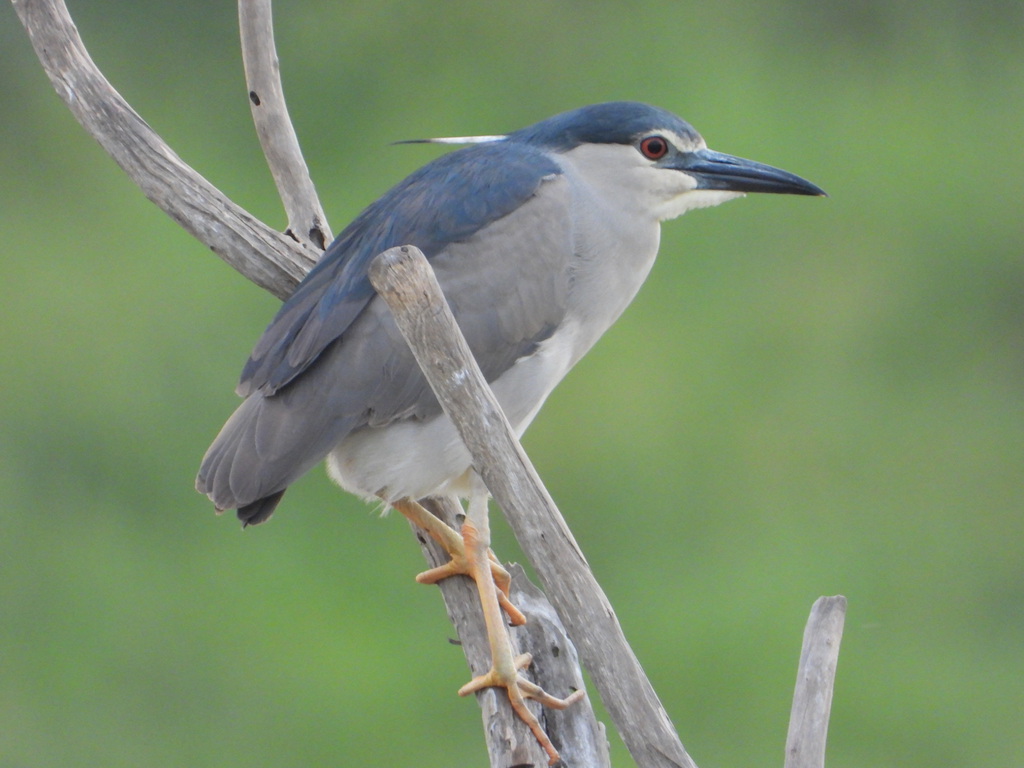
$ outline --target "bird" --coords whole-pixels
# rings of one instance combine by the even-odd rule
[[[472,352],[511,425],[521,436],[554,388],[633,301],[658,254],[661,222],[752,193],[826,196],[817,185],[782,169],[711,150],[693,126],[669,111],[638,102],[620,101],[583,106],[507,134],[416,140],[462,146],[422,166],[369,205],[335,239],[270,322],[242,370],[236,392],[243,398],[204,456],[195,485],[221,511],[234,509],[245,527],[270,519],[289,486],[325,459],[329,476],[344,490],[401,512],[444,544],[453,562],[418,577],[427,584],[458,572],[472,576],[479,588],[491,645],[492,670],[463,687],[462,694],[490,685],[504,687],[516,712],[525,720],[554,764],[559,755],[522,699],[535,697],[548,706],[567,707],[583,692],[559,699],[537,688],[519,673],[529,660],[512,657],[500,611],[515,624],[525,619],[507,599],[507,576],[489,553],[488,495],[451,420],[447,418],[367,274],[372,259],[392,246],[415,245],[425,254]],[[416,502],[420,498],[455,494],[468,500],[466,520],[460,534],[442,524]]]

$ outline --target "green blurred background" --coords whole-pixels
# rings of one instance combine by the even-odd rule
[[[294,0],[276,3],[278,45],[291,112],[334,231],[437,149],[388,144],[409,137],[503,132],[583,103],[624,98],[654,102],[691,120],[714,148],[778,165],[823,185],[830,200],[754,197],[666,224],[660,260],[634,306],[553,395],[525,443],[571,525],[687,747],[702,768],[780,764],[805,614],[817,595],[843,593],[850,599],[828,746],[831,768],[1024,765],[1024,144],[1024,6],[1019,2],[692,2],[338,3]],[[198,460],[232,408],[235,377],[277,302],[230,270],[147,201],[73,120],[48,83],[9,4],[0,5],[0,248],[0,766],[470,766],[486,761],[476,706],[453,695],[468,676],[436,591],[412,582],[423,562],[405,524],[335,490],[319,469],[292,488],[271,524],[243,533],[191,489]],[[193,166],[253,214],[280,228],[284,219],[250,123],[231,2],[74,2],[70,7],[94,59],[133,106]],[[500,554],[520,558],[503,522],[496,525]],[[615,735],[615,765],[632,764]]]

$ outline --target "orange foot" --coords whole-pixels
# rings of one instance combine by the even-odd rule
[[[487,687],[500,687],[506,690],[511,705],[518,717],[524,721],[546,753],[552,766],[560,761],[559,754],[536,717],[526,706],[526,699],[533,699],[550,708],[563,709],[585,697],[582,689],[563,699],[552,696],[520,674],[532,661],[531,654],[513,655],[507,628],[502,619],[503,609],[513,624],[525,624],[526,618],[509,600],[510,577],[489,548],[489,527],[487,521],[487,496],[483,495],[470,501],[469,518],[464,524],[460,535],[417,503],[409,499],[392,502],[392,506],[418,526],[423,528],[451,555],[452,561],[417,575],[419,583],[434,583],[451,575],[464,574],[474,579],[481,602],[491,654],[491,669],[486,673],[474,678],[459,690],[459,696],[465,696]]]
[[[579,689],[564,699],[556,698],[519,674],[519,670],[524,669],[532,662],[532,656],[528,653],[522,654],[513,658],[509,646],[506,653],[498,653],[497,656],[506,656],[507,660],[495,662],[487,673],[476,677],[459,689],[458,694],[463,697],[487,687],[501,687],[506,689],[511,706],[516,713],[527,725],[548,756],[550,765],[555,765],[560,759],[559,753],[541,726],[537,718],[526,706],[526,698],[533,699],[550,708],[562,710],[583,698],[585,692]]]
[[[470,569],[463,537],[417,502],[410,499],[402,499],[391,503],[391,506],[416,525],[426,531],[448,554],[451,558],[449,562],[416,575],[416,582],[423,584],[434,584],[443,579],[455,575],[473,576]],[[497,597],[499,605],[508,616],[510,624],[518,626],[526,623],[526,618],[522,613],[509,599],[511,576],[489,549],[487,551],[492,579],[497,588]]]

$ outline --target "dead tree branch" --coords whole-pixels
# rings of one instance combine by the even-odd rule
[[[263,121],[264,112],[254,109],[267,156],[284,201],[292,229],[308,233],[308,248],[267,226],[235,204],[179,158],[151,127],[134,111],[99,71],[88,53],[62,0],[11,0],[14,7],[53,86],[84,129],[97,140],[151,201],[248,279],[283,300],[288,297],[319,256],[314,229],[319,225],[324,241],[331,237],[288,117],[279,83],[267,0],[241,0],[239,14],[249,70],[260,70],[248,83],[264,105],[273,104],[274,118]],[[499,697],[481,696],[488,747],[497,768],[529,763],[527,749],[536,749],[538,766],[546,761],[531,735],[513,735],[522,723]],[[475,591],[457,589],[461,580],[453,579],[441,583],[460,637],[471,637],[482,628]],[[554,663],[542,664],[542,656],[553,648],[566,648],[564,639],[534,650],[536,670],[556,668]],[[596,757],[586,756],[577,765],[605,765]],[[472,661],[471,668],[481,670],[481,661]],[[569,754],[573,747],[563,741],[563,749]],[[552,688],[557,684],[538,681]]]
[[[427,260],[416,247],[405,246],[388,250],[375,259],[370,268],[370,280],[392,310],[398,326],[443,407],[456,426],[473,459],[473,465],[505,513],[506,519],[543,581],[553,604],[567,627],[624,742],[640,768],[695,767],[626,640],[611,607],[592,574],[569,529],[522,448],[475,361],[457,325]],[[789,731],[786,768],[824,768],[824,750],[833,685],[846,601],[842,596],[817,600],[806,629]]]
[[[274,39],[271,0],[239,0],[239,14],[241,45],[251,111],[258,136],[288,218],[286,234],[290,234],[301,243],[322,251],[333,238],[300,148],[287,108],[280,76],[280,68]]]
[[[845,619],[847,599],[841,595],[820,598],[814,603],[805,630],[787,738],[785,768],[823,768],[827,733],[838,657]]]

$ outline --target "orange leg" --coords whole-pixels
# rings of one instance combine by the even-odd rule
[[[408,499],[402,499],[391,503],[391,506],[413,523],[427,532],[449,555],[452,559],[447,563],[416,575],[416,582],[423,584],[434,584],[444,578],[454,575],[471,575],[465,544],[462,536],[415,501]],[[497,600],[513,625],[524,625],[527,619],[509,599],[511,577],[489,549],[487,553],[493,580],[497,587]]]
[[[529,653],[514,657],[502,614],[502,608],[512,617],[511,608],[525,622],[525,617],[507,601],[509,576],[489,550],[489,526],[486,494],[478,494],[471,499],[467,519],[462,528],[462,537],[415,502],[406,499],[392,505],[405,516],[428,531],[452,556],[452,562],[418,575],[417,581],[429,584],[456,572],[471,576],[477,584],[490,647],[492,663],[488,672],[473,679],[458,691],[462,697],[486,687],[501,687],[506,689],[513,710],[528,726],[548,756],[550,766],[560,761],[558,753],[536,717],[526,706],[525,699],[532,698],[551,708],[563,709],[585,696],[580,689],[564,699],[555,698],[518,673],[533,660]],[[421,521],[424,514],[430,518],[425,526]],[[495,573],[500,568],[501,580]]]

